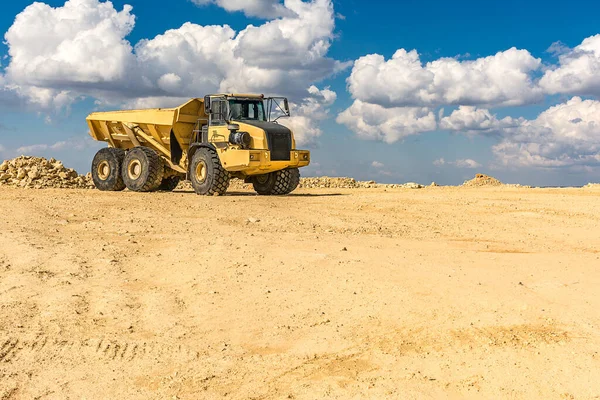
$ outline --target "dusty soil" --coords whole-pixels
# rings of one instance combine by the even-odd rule
[[[600,396],[600,189],[463,188],[431,187],[423,189],[302,189],[287,197],[259,197],[243,191],[222,197],[200,197],[188,192],[142,194],[50,189],[40,191],[1,187],[0,196],[0,399],[220,399],[499,398],[588,399]]]

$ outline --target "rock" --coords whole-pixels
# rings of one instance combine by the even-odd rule
[[[20,180],[24,178],[26,175],[27,174],[25,169],[24,168],[20,168],[17,173],[16,178]]]
[[[0,181],[6,181],[11,178],[11,175],[6,173],[2,173],[4,174],[0,174]]]
[[[439,186],[436,182],[432,182],[430,185],[431,187],[435,187]]]
[[[0,172],[4,172],[8,170],[9,168],[9,162],[5,160],[5,161],[2,162],[2,164],[0,164]]]
[[[34,180],[40,177],[40,175],[39,171],[37,167],[35,167],[29,171],[28,174],[27,174],[30,179]]]
[[[247,222],[252,223],[256,223],[260,222],[260,219],[259,219],[252,217],[248,217]]]

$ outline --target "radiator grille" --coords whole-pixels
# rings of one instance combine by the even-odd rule
[[[276,161],[290,161],[291,143],[291,134],[288,132],[269,132],[269,143],[271,154],[271,160]]]

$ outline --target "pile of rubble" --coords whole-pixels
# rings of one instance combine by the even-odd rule
[[[590,189],[600,189],[600,183],[588,183],[587,185],[583,186],[583,188]]]
[[[300,180],[299,188],[308,188],[312,189],[316,188],[339,189],[383,188],[394,188],[415,189],[424,188],[425,186],[420,184],[411,182],[403,184],[380,184],[374,181],[358,181],[352,178],[344,177],[307,177]],[[248,184],[238,179],[231,179],[228,191],[249,190],[253,190],[252,184]],[[193,190],[190,182],[186,181],[180,183],[177,190]],[[437,186],[435,183],[431,186]]]
[[[475,178],[464,182],[462,186],[472,187],[493,186],[501,186],[504,184],[497,179],[487,175],[483,174],[476,174]]]
[[[346,188],[350,189],[359,188],[369,188],[374,187],[378,184],[374,181],[357,181],[353,178],[341,177],[309,177],[305,178],[301,178],[299,187],[304,188]]]
[[[44,188],[79,188],[81,189],[94,188],[91,174],[84,175],[79,175],[74,169],[66,168],[61,162],[54,159],[49,159],[27,156],[23,156],[10,160],[5,160],[0,165],[0,186],[5,185],[27,188],[43,189]]]
[[[368,188],[408,188],[412,189],[423,188],[424,185],[412,182],[401,184],[380,184],[374,181],[358,181],[352,178],[342,177],[309,177],[301,179],[299,187],[304,188],[345,188],[349,189]]]

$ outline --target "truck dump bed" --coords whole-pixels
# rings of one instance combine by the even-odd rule
[[[90,114],[87,118],[90,134],[94,140],[108,142],[111,147],[127,149],[141,145],[153,148],[167,160],[172,168],[181,172],[186,172],[181,163],[192,139],[193,132],[199,120],[201,125],[206,123],[207,118],[204,112],[203,99],[197,98],[191,100],[180,106],[175,108],[98,112]]]

